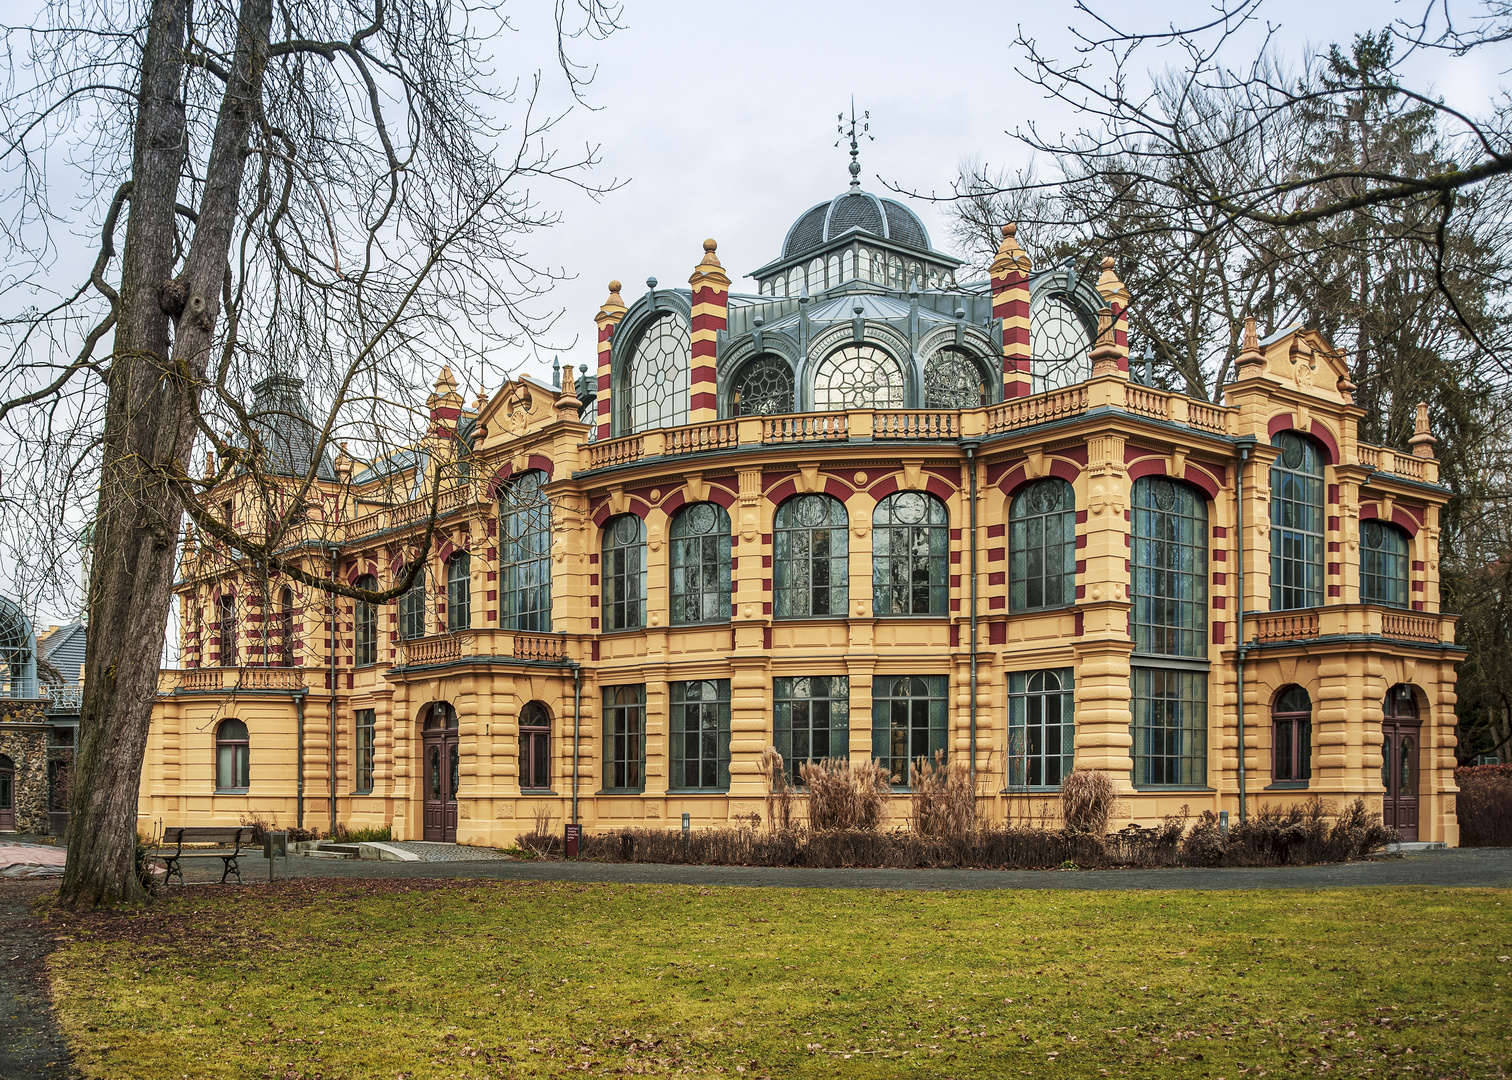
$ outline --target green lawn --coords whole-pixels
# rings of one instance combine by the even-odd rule
[[[877,892],[477,882],[377,881],[177,890],[142,913],[53,918],[64,942],[51,959],[58,1010],[85,1077],[429,1078],[568,1075],[1039,1077],[1506,1077],[1512,1055],[1512,891],[1403,889],[1315,892]]]

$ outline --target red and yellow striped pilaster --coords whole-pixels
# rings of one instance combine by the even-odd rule
[[[1031,349],[1029,309],[1030,303],[1029,273],[1032,267],[1031,259],[1016,240],[1017,224],[1009,222],[1002,227],[1003,240],[990,268],[995,318],[1001,320],[1003,331],[1003,379],[1005,399],[1030,395],[1031,391]]]
[[[616,280],[609,283],[609,295],[595,318],[597,329],[598,368],[596,400],[598,424],[597,438],[602,441],[611,438],[611,340],[615,328],[625,315],[627,308],[620,295],[621,283]]]
[[[699,423],[718,419],[716,360],[717,333],[726,327],[730,281],[716,255],[717,245],[715,239],[705,239],[703,246],[705,254],[689,280],[692,292],[691,355],[689,410],[689,423]]]
[[[1118,365],[1120,371],[1127,373],[1129,369],[1128,311],[1130,292],[1114,270],[1114,258],[1105,255],[1101,263],[1101,273],[1097,286],[1104,304],[1111,309],[1113,320],[1113,343],[1119,352]]]

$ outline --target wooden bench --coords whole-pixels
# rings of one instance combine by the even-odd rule
[[[162,860],[166,867],[164,881],[165,887],[174,875],[178,876],[182,888],[185,884],[181,866],[184,859],[221,859],[224,865],[221,883],[225,883],[228,876],[234,872],[238,884],[242,883],[238,860],[244,846],[251,845],[253,830],[250,826],[231,827],[219,826],[190,826],[186,827],[165,827],[162,840],[162,848],[153,852],[151,857]],[[208,844],[231,845],[232,851],[218,850],[212,851],[184,850],[184,844]]]

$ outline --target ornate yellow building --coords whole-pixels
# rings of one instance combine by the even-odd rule
[[[508,844],[543,812],[593,828],[719,824],[763,811],[762,750],[775,744],[790,769],[804,759],[877,757],[892,772],[901,824],[913,762],[939,751],[971,763],[985,802],[999,820],[1047,797],[1072,767],[1104,770],[1124,793],[1124,819],[1148,823],[1180,808],[1239,811],[1318,795],[1335,804],[1361,795],[1408,839],[1455,842],[1453,618],[1439,612],[1437,534],[1445,499],[1423,410],[1409,451],[1360,444],[1346,360],[1315,333],[1292,327],[1259,342],[1251,325],[1221,405],[1153,387],[1128,362],[1126,291],[1108,259],[1094,280],[1068,267],[1036,271],[1008,225],[988,281],[957,282],[958,261],[934,251],[917,216],[856,186],[801,215],[750,295],[735,295],[710,239],[685,288],[649,287],[627,307],[616,281],[598,314],[598,372],[556,387],[522,377],[468,407],[445,371],[427,404],[431,426],[409,451],[360,465],[342,455],[312,465],[297,381],[269,378],[256,391],[272,470],[320,476],[288,549],[350,586],[388,588],[420,554],[433,495],[440,515],[417,588],[382,607],[252,575],[213,545],[189,539],[180,586],[186,668],[163,672],[141,791],[142,825],[276,816],[281,824],[391,826],[394,836]],[[245,478],[228,479],[221,499],[243,527],[257,516]]]

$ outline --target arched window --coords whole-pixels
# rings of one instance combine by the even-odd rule
[[[529,702],[522,711],[519,722],[519,781],[522,789],[548,790],[551,785],[549,749],[551,718],[545,706],[539,702]]]
[[[1136,653],[1203,658],[1207,657],[1207,514],[1206,501],[1192,487],[1163,477],[1141,477],[1133,484],[1132,561],[1133,633]]]
[[[774,677],[774,746],[782,758],[784,770],[792,783],[801,783],[800,766],[806,762],[818,762],[831,758],[846,759],[848,755],[848,677],[844,676]]]
[[[1276,782],[1305,782],[1311,778],[1311,702],[1306,690],[1299,686],[1293,685],[1282,690],[1277,696],[1272,708],[1273,729],[1272,764],[1272,779]]]
[[[845,507],[829,495],[805,494],[788,500],[779,507],[774,520],[774,615],[780,618],[844,617],[848,603],[848,525]]]
[[[728,621],[732,616],[731,563],[732,540],[730,519],[724,508],[716,503],[700,502],[682,508],[673,520],[670,532],[671,602],[671,623],[682,625]]]
[[[794,381],[791,369],[783,358],[771,354],[763,354],[747,362],[738,372],[731,391],[729,414],[733,416],[788,414],[795,410]]]
[[[378,639],[376,609],[372,603],[358,599],[355,604],[354,619],[354,632],[355,664],[360,667],[377,663]],[[356,588],[373,592],[378,590],[377,580],[371,575],[361,575],[356,582]]]
[[[905,403],[905,382],[902,368],[894,358],[879,348],[870,345],[852,344],[838,349],[823,360],[815,371],[813,386],[813,406],[816,411],[841,411],[849,409],[885,408],[903,408]]]
[[[1361,602],[1401,608],[1408,608],[1408,553],[1409,541],[1406,533],[1396,526],[1376,520],[1366,520],[1361,523]]]
[[[602,608],[603,630],[635,629],[645,625],[645,533],[643,520],[633,514],[623,514],[605,524],[602,547]]]
[[[987,380],[977,363],[969,354],[955,348],[946,348],[933,353],[926,365],[924,375],[925,409],[963,409],[979,407],[987,403]]]
[[[216,731],[216,790],[223,792],[245,792],[249,786],[249,733],[244,722],[234,719],[226,719],[219,724]]]
[[[280,623],[280,641],[281,649],[280,662],[283,667],[292,667],[294,663],[294,635],[293,631],[294,609],[294,599],[292,589],[286,586],[281,590],[279,615]]]
[[[729,790],[730,680],[704,680],[672,683],[670,728],[672,768],[671,785],[673,789],[704,790]]]
[[[620,434],[687,424],[689,375],[691,352],[689,327],[675,314],[664,314],[645,329],[636,343],[626,366],[624,384],[627,390],[625,422]]]
[[[644,788],[645,737],[645,685],[603,687],[603,707],[605,767],[603,782],[605,790],[621,792],[638,792]]]
[[[931,495],[913,490],[891,494],[878,503],[873,516],[873,608],[875,615],[948,615],[947,596],[949,535],[947,510],[942,502]]]
[[[1089,379],[1091,370],[1090,351],[1094,341],[1094,330],[1067,295],[1042,291],[1032,295],[1030,306],[1031,334],[1031,389],[1036,393],[1067,386]]]
[[[1008,782],[1011,787],[1057,787],[1074,768],[1074,694],[1072,668],[1045,671],[1009,673],[1009,707]]]
[[[400,598],[399,623],[400,637],[405,640],[423,637],[425,633],[426,569],[421,567],[411,586]],[[400,571],[401,580],[409,572],[407,567]]]
[[[238,662],[236,598],[232,594],[224,593],[219,597],[218,606],[219,661],[222,667],[235,667]]]
[[[545,633],[551,631],[551,504],[543,489],[547,479],[544,472],[532,470],[520,474],[511,481],[500,497],[500,561],[502,592],[501,625],[507,629]]]
[[[1014,498],[1010,510],[1010,610],[1016,612],[1038,610],[1068,605],[1074,601],[1075,581],[1075,517],[1074,494],[1070,484],[1060,478],[1050,477],[1036,481],[1022,489]]]
[[[1271,501],[1271,609],[1282,610],[1321,606],[1323,602],[1324,528],[1324,465],[1317,446],[1293,431],[1278,432],[1272,443],[1281,449],[1270,471]]]
[[[872,755],[889,774],[893,786],[912,786],[914,770],[921,759],[934,763],[936,753],[944,754],[947,750],[947,679],[943,676],[880,678],[874,679]]]
[[[448,561],[447,627],[449,631],[454,632],[471,628],[471,597],[470,556],[467,552],[456,552]]]

